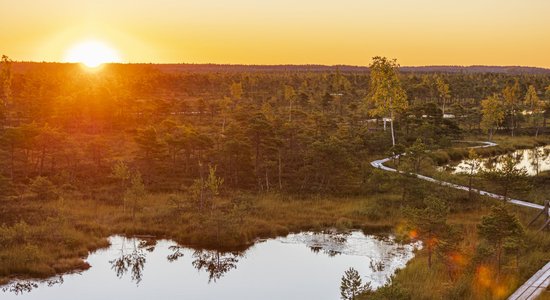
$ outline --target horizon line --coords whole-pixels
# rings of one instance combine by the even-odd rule
[[[305,63],[288,63],[266,64],[229,63],[201,62],[106,62],[101,65],[200,65],[223,66],[246,66],[255,67],[259,66],[272,67],[295,66],[310,66],[333,67],[344,67],[367,68],[370,66],[366,65],[340,64]],[[469,65],[449,64],[434,64],[432,65],[400,65],[399,68],[411,68],[434,67],[457,67],[461,68],[480,67],[519,68],[530,68],[550,70],[550,67],[526,65],[495,65],[473,64]],[[44,61],[22,60],[12,60],[13,63],[25,63],[48,64],[81,64],[81,62]]]

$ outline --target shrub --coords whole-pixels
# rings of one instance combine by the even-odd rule
[[[438,165],[442,165],[448,163],[450,160],[449,154],[443,151],[436,151],[431,153],[430,158]]]
[[[41,200],[51,200],[57,198],[57,192],[55,187],[52,182],[45,177],[39,176],[37,176],[31,183],[30,188],[33,193],[35,193],[37,198]]]
[[[452,149],[448,150],[448,155],[450,158],[450,159],[454,161],[463,159],[468,156],[468,149],[461,148],[459,149]]]

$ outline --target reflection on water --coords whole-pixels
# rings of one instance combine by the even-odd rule
[[[131,239],[128,243],[124,237],[122,240],[119,256],[114,259],[109,261],[111,267],[116,273],[119,278],[130,272],[131,276],[131,280],[138,284],[141,282],[143,275],[143,271],[146,260],[146,256],[145,249],[149,252],[154,251],[154,244],[152,245],[145,240],[141,241],[135,239]],[[127,246],[131,243],[131,247]]]
[[[17,295],[32,291],[34,288],[38,288],[38,283],[30,281],[22,281],[20,282],[15,282],[3,287],[2,290],[4,292],[8,292],[8,291]]]
[[[516,161],[516,169],[525,169],[528,175],[533,176],[541,172],[550,170],[550,146],[544,146],[532,149],[518,150],[510,154]],[[508,155],[502,155],[493,157],[481,159],[481,164],[475,169],[475,173],[482,170],[499,169],[502,167],[502,160]],[[453,167],[448,166],[446,167],[454,169],[453,173],[469,173],[471,166],[471,161],[466,159],[461,161],[459,164]]]
[[[41,283],[48,287],[51,287],[55,285],[59,285],[64,283],[63,276],[56,276],[46,280],[34,281],[16,281],[6,285],[1,288],[4,293],[8,292],[17,295],[31,292],[34,289],[39,287],[39,283]]]
[[[154,241],[112,236],[110,247],[90,254],[86,261],[93,267],[80,273],[69,274],[42,281],[17,281],[2,287],[1,299],[76,299],[129,299],[173,298],[204,299],[338,299],[341,274],[350,267],[357,269],[365,282],[369,282],[374,289],[382,286],[397,269],[404,267],[413,256],[413,251],[419,244],[398,245],[391,236],[383,238],[364,234],[360,232],[340,233],[320,233],[304,232],[279,238],[260,241],[245,252],[224,252],[213,250],[200,250],[184,247],[167,240]]]
[[[341,250],[340,249],[346,246],[347,240],[351,233],[328,233],[320,232],[322,233],[317,233],[301,234],[299,239],[301,239],[314,253],[318,253],[322,252],[332,257],[333,256],[341,254]],[[288,239],[291,240],[292,236]]]
[[[198,270],[203,270],[207,272],[209,276],[209,282],[214,281],[214,282],[221,278],[225,274],[231,270],[237,268],[238,259],[241,255],[237,253],[223,253],[219,251],[214,250],[212,251],[198,250],[193,253],[193,258],[195,258],[191,264]]]

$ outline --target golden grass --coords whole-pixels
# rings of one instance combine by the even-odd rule
[[[152,194],[141,200],[134,220],[128,207],[125,212],[122,205],[89,200],[63,195],[63,201],[44,202],[30,199],[5,201],[6,211],[17,211],[17,218],[12,217],[10,222],[1,227],[0,237],[3,246],[0,250],[0,277],[47,277],[57,273],[86,268],[82,260],[91,250],[107,246],[106,237],[113,234],[132,235],[152,235],[158,238],[169,238],[187,246],[238,250],[246,248],[259,238],[268,238],[306,230],[320,231],[328,228],[349,229],[383,230],[390,231],[399,218],[399,211],[390,210],[375,212],[381,216],[375,220],[370,220],[364,216],[372,213],[372,207],[378,207],[376,202],[392,195],[349,198],[330,198],[316,197],[301,199],[276,195],[246,195],[250,200],[250,208],[242,212],[230,206],[231,194],[217,200],[216,205],[223,208],[198,212],[182,195]],[[176,210],[171,201],[175,196],[187,207],[182,211]]]

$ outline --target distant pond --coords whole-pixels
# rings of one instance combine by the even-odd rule
[[[532,149],[516,150],[510,154],[494,156],[495,157],[485,158],[481,159],[481,165],[474,171],[477,172],[494,168],[498,169],[501,168],[502,161],[507,155],[511,155],[516,160],[516,168],[519,169],[524,168],[529,176],[534,176],[538,173],[550,170],[550,145],[543,146]],[[465,158],[456,165],[449,165],[444,167],[447,169],[451,169],[453,173],[468,173],[470,166],[467,164],[471,161]]]
[[[340,279],[348,268],[353,267],[358,270],[364,282],[369,282],[374,289],[388,283],[388,278],[413,258],[415,248],[421,247],[419,243],[397,244],[393,237],[366,235],[359,231],[348,233],[320,233],[306,232],[260,241],[244,252],[223,252],[182,247],[170,240],[145,240],[115,236],[110,237],[111,246],[91,253],[86,260],[91,265],[90,269],[79,273],[67,274],[41,281],[17,281],[1,287],[0,299],[133,299],[331,299],[339,299]]]

